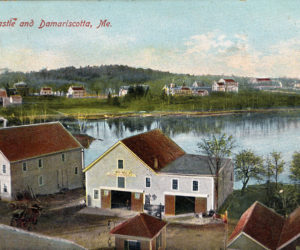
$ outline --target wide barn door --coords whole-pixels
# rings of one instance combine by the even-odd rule
[[[143,193],[133,192],[131,194],[131,210],[141,212],[143,211]]]
[[[106,208],[110,209],[111,207],[111,191],[109,190],[101,189],[101,208]]]
[[[171,195],[165,195],[165,214],[168,215],[175,215],[175,196]]]
[[[203,213],[207,212],[207,198],[197,197],[195,199],[195,213]]]

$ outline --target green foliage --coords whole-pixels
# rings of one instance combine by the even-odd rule
[[[259,156],[255,155],[252,151],[248,149],[249,150],[243,150],[239,153],[236,156],[234,160],[235,168],[235,173],[236,181],[242,181],[242,188],[241,193],[244,194],[245,189],[250,179],[262,180],[265,173],[264,170],[263,163],[263,159]]]
[[[290,179],[296,183],[300,184],[300,152],[296,152],[293,154],[293,158],[290,169],[291,174],[290,175]]]
[[[273,176],[277,187],[278,179],[279,173],[280,175],[283,171],[285,162],[282,160],[282,156],[280,152],[273,151],[270,155],[267,160],[267,170],[266,174],[269,182],[270,182]]]
[[[214,188],[216,196],[215,209],[218,208],[219,178],[219,171],[221,168],[225,158],[230,156],[235,145],[235,143],[232,136],[228,136],[225,134],[220,135],[222,136],[217,137],[216,135],[212,135],[211,138],[207,139],[202,139],[202,140],[198,145],[198,146],[201,151],[202,152],[208,156],[209,165],[211,170],[212,175],[215,175],[216,180],[215,182],[215,186]]]

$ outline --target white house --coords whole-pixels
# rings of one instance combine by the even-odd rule
[[[164,215],[171,215],[190,212],[203,213],[215,208],[214,207],[216,196],[214,189],[216,179],[214,174],[214,170],[210,167],[207,156],[187,154],[174,142],[158,129],[127,138],[120,141],[115,144],[102,155],[83,170],[86,174],[86,184],[87,204],[89,207],[112,208],[127,206],[136,211],[142,211],[148,208],[153,207],[164,206]],[[221,205],[229,194],[233,191],[233,166],[230,159],[223,159],[223,167],[219,173],[219,185],[218,204]]]
[[[68,96],[66,97],[73,98],[82,98],[86,96],[86,92],[84,87],[80,86],[70,86],[66,95]]]
[[[43,96],[50,96],[54,94],[51,87],[42,87],[40,91],[40,95]]]
[[[214,81],[212,85],[212,91],[215,92],[238,92],[238,87],[239,83],[232,79],[220,79],[218,82]]]

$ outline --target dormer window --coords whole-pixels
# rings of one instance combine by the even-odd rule
[[[118,169],[123,169],[123,160],[118,160]]]

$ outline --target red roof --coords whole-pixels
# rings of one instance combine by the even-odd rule
[[[281,233],[280,240],[278,246],[279,247],[286,243],[293,238],[298,235],[300,238],[300,207],[298,207],[294,212],[289,215],[285,222]]]
[[[86,90],[82,87],[80,87],[72,86],[72,89],[75,90]]]
[[[232,79],[224,79],[225,82],[236,82]]]
[[[271,81],[271,79],[269,78],[258,78],[255,80],[260,81]]]
[[[123,139],[122,142],[132,151],[143,161],[150,167],[155,171],[162,169],[162,168],[179,157],[186,153],[174,142],[168,137],[163,134],[159,129],[156,129],[151,131]],[[157,168],[155,168],[154,164],[156,160],[157,158]]]
[[[9,161],[16,161],[40,156],[57,152],[60,152],[73,149],[80,148],[81,146],[71,134],[65,129],[61,123],[57,122],[53,123],[48,123],[32,125],[21,126],[15,127],[11,127],[0,129],[0,150],[5,156]]]
[[[186,87],[182,87],[181,90],[190,90],[190,88]]]
[[[127,220],[114,228],[109,232],[112,234],[140,237],[149,238],[151,239],[165,227],[167,223],[166,222],[151,216],[144,213],[142,213],[132,218]]]
[[[48,87],[43,87],[42,90],[50,90],[51,92],[52,88]]]
[[[262,204],[256,201],[255,203],[244,212],[234,230],[229,239],[230,242],[238,236],[242,231],[266,247],[273,250],[277,247],[282,229],[284,224],[284,218],[272,210],[268,208]]]

